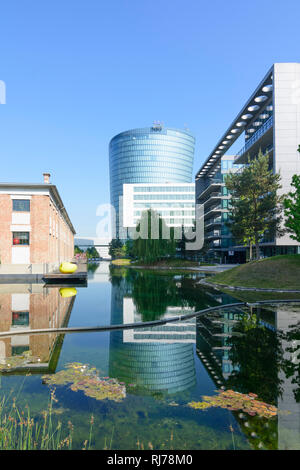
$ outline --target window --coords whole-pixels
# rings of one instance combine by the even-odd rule
[[[13,202],[13,211],[24,212],[29,212],[30,210],[30,200],[28,199],[23,200],[21,199],[14,199]]]
[[[21,346],[12,346],[11,350],[12,352],[12,356],[19,356],[23,355],[26,351],[29,351],[29,345],[25,345]]]
[[[29,313],[28,311],[24,311],[20,312],[21,311],[15,312],[13,310],[12,315],[12,326],[29,326]]]
[[[29,232],[13,232],[13,245],[29,245]]]

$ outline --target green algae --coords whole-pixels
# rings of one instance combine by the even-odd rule
[[[118,402],[122,401],[126,396],[126,388],[124,383],[117,380],[118,379],[107,377],[99,377],[97,369],[80,363],[68,363],[66,368],[53,375],[44,375],[42,378],[44,383],[50,386],[59,385],[70,385],[70,389],[73,391],[82,391],[87,396],[99,400],[104,400],[106,399]]]

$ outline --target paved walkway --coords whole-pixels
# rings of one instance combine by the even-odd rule
[[[232,267],[240,266],[237,264],[218,264],[220,265],[206,266],[190,266],[192,267],[186,266],[140,266],[126,265],[126,267],[137,269],[141,269],[162,270],[192,270],[202,272],[206,272],[217,273],[225,271],[234,268]]]
[[[190,267],[185,267],[179,268],[178,266],[178,269],[184,269],[193,270],[201,272],[205,272],[218,273],[231,269],[234,267],[239,266],[238,264],[218,264],[220,265],[208,266],[202,266],[194,267],[196,266]]]

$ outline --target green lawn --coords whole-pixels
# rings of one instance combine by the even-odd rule
[[[300,255],[282,255],[263,259],[258,261],[254,261],[235,267],[229,270],[210,277],[209,282],[231,286],[266,288],[296,289],[300,290]]]

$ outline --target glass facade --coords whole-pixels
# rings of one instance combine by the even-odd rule
[[[111,141],[109,147],[110,169],[110,183],[111,203],[114,207],[116,211],[116,235],[122,237],[119,228],[119,198],[123,193],[123,184],[138,183],[159,183],[163,185],[165,183],[192,183],[193,164],[195,140],[193,136],[186,131],[161,127],[150,127],[126,131],[115,136]]]

